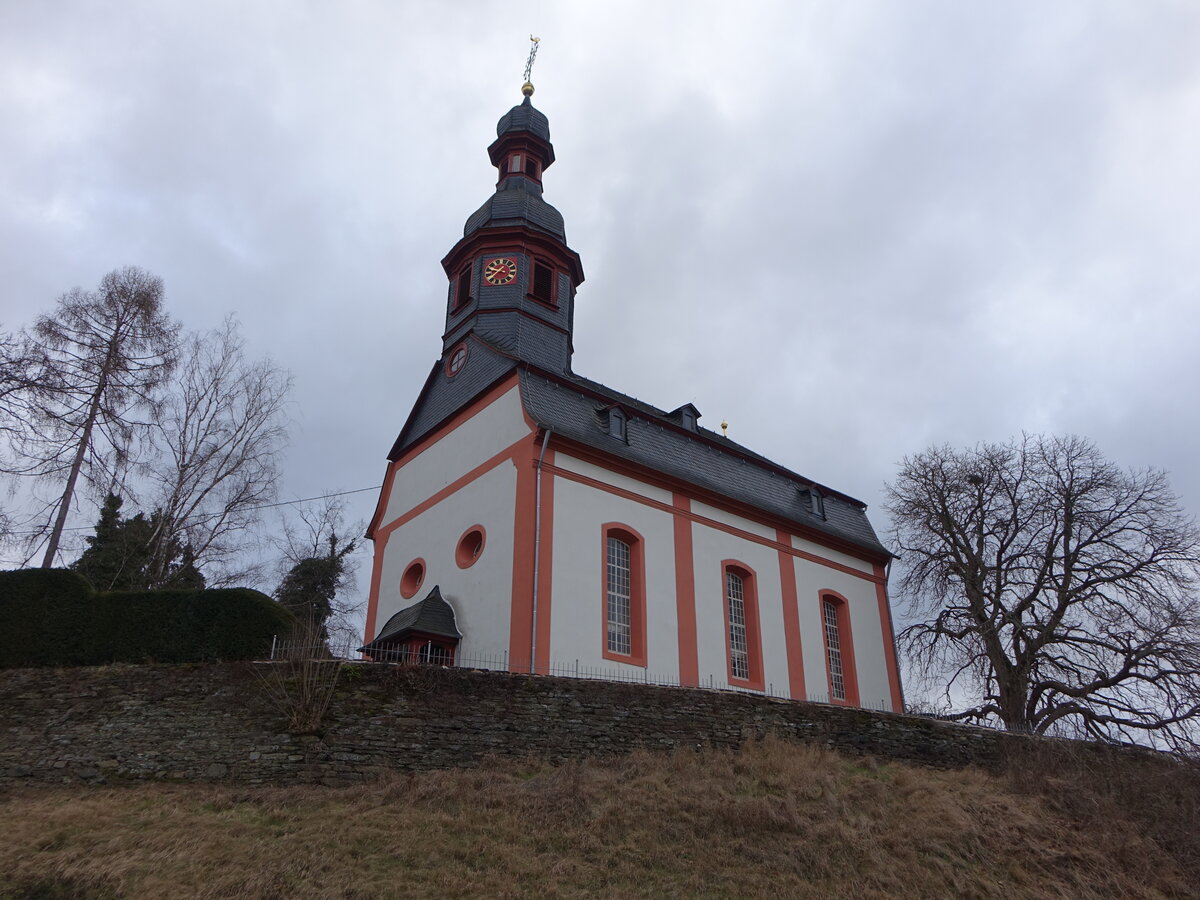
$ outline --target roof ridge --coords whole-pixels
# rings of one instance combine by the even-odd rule
[[[817,487],[825,496],[837,498],[865,509],[866,505],[863,501],[799,473],[720,434],[697,424],[697,430],[693,432],[671,419],[669,412],[596,381],[573,372],[559,375],[523,360],[521,367],[565,386],[585,388],[605,399],[615,399],[619,402],[626,400],[631,408],[653,417],[661,425],[665,425],[691,439],[702,438],[705,444],[718,452],[727,453],[746,461],[760,465],[769,472],[773,471],[796,482],[798,487]]]

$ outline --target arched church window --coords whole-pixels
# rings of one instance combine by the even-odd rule
[[[607,523],[602,530],[604,559],[603,594],[604,641],[601,654],[606,658],[635,665],[646,666],[646,627],[644,551],[642,536],[626,526],[616,523]]]
[[[825,646],[826,665],[830,702],[837,704],[859,705],[859,695],[854,661],[853,642],[848,604],[843,596],[832,591],[823,591],[819,596],[821,612],[823,641]]]
[[[729,681],[733,685],[763,690],[763,670],[759,621],[756,577],[754,571],[735,561],[727,560],[722,563],[724,595],[726,643]]]

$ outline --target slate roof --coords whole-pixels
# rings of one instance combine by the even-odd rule
[[[696,486],[845,541],[884,557],[890,554],[879,540],[866,515],[864,504],[792,472],[717,433],[698,425],[694,434],[680,426],[676,416],[599,383],[576,375],[559,378],[526,365],[521,368],[522,397],[530,417],[556,434]],[[629,412],[624,442],[609,435],[600,411],[615,403]],[[803,490],[816,486],[824,498],[825,518],[812,513]]]
[[[465,221],[464,238],[483,227],[494,226],[527,225],[535,230],[547,233],[566,243],[564,221],[560,212],[542,199],[542,187],[524,176],[511,176],[504,178],[493,195]]]
[[[463,636],[457,629],[453,608],[441,596],[439,586],[435,586],[424,599],[394,614],[385,624],[377,636],[365,646],[358,648],[359,652],[369,652],[373,648],[378,648],[402,639],[413,631],[438,636],[459,639]]]
[[[550,143],[550,131],[546,115],[532,106],[530,97],[526,96],[521,104],[515,106],[498,121],[497,128],[497,138],[509,132],[526,131],[531,133],[545,141]]]

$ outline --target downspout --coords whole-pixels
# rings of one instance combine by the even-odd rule
[[[884,591],[887,608],[893,653],[896,667],[896,678],[900,696],[901,708],[895,712],[905,713],[907,709],[900,669],[899,648],[896,641],[895,626],[895,619],[891,604],[889,587],[890,579],[890,572],[892,564],[897,557],[892,556],[888,561],[885,567],[885,576]]]
[[[535,517],[534,528],[535,532],[533,566],[533,580],[532,603],[530,674],[536,674],[537,625],[538,619],[538,605],[540,573],[540,546],[542,507],[541,499],[542,489],[542,467],[552,429],[545,428],[540,452],[535,469]]]

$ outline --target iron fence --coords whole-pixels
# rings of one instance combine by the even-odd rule
[[[349,662],[382,662],[405,666],[428,665],[602,681],[672,687],[682,687],[678,673],[655,673],[644,667],[622,666],[608,667],[589,665],[579,660],[552,660],[546,665],[531,667],[527,659],[511,665],[508,652],[468,655],[457,652],[452,654],[430,644],[414,649],[376,650],[366,659],[357,651],[361,641],[350,639],[287,641],[276,638],[273,642],[269,658],[273,660],[317,659],[338,660]],[[700,678],[696,687],[705,690],[741,693],[783,699],[793,699],[786,693],[786,685],[777,691],[774,682],[768,682],[762,691],[731,684],[722,677],[709,673]],[[860,703],[861,708],[889,712],[887,700],[879,699]],[[804,699],[809,702],[830,704],[829,694],[809,693]]]

